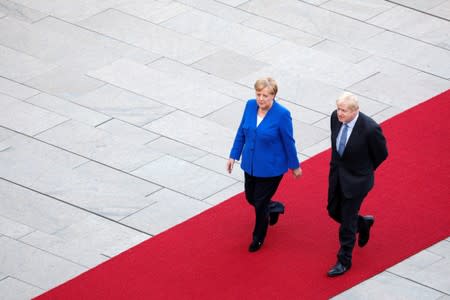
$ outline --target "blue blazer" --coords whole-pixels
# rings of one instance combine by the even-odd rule
[[[283,175],[288,169],[295,169],[300,166],[293,136],[293,132],[292,119],[289,111],[284,107],[274,100],[273,105],[264,118],[258,127],[256,127],[258,106],[255,99],[252,99],[247,102],[229,157],[239,161],[242,153],[241,168],[247,173],[256,177],[271,177]]]

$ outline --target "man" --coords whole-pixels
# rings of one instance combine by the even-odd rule
[[[363,248],[369,240],[371,227],[374,223],[374,218],[370,216],[362,216],[358,214],[363,200],[374,185],[374,172],[377,168],[388,156],[385,138],[379,125],[372,119],[359,111],[359,106],[356,96],[350,93],[343,93],[336,102],[338,108],[331,114],[331,133],[332,153],[330,165],[328,197],[328,212],[331,218],[340,223],[339,232],[340,248],[337,255],[337,263],[328,271],[328,276],[333,277],[342,275],[352,267],[352,253],[356,240],[356,236],[358,233],[358,245]]]

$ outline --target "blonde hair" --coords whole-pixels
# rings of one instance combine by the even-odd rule
[[[277,94],[278,88],[277,83],[274,79],[270,77],[265,77],[267,78],[262,78],[257,80],[254,85],[254,89],[257,91],[260,91],[265,88],[269,88],[271,94],[275,96]]]
[[[353,111],[354,111],[359,109],[359,103],[357,99],[356,95],[353,94],[349,92],[343,92],[340,97],[336,100],[336,104],[345,103],[347,104],[349,109]]]

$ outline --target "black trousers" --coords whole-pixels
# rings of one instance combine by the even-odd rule
[[[245,172],[245,193],[247,201],[255,208],[255,224],[253,232],[253,240],[263,242],[267,233],[269,222],[269,204],[279,185],[283,176],[283,175],[272,177],[258,177],[252,176]]]
[[[361,215],[359,215],[359,210],[364,199],[367,194],[357,198],[346,198],[342,192],[339,183],[337,189],[335,192],[334,199],[336,207],[336,215],[332,218],[340,224],[339,231],[339,236],[340,248],[337,255],[339,261],[346,266],[351,265],[352,257],[352,252],[354,248],[356,240],[356,234],[362,230],[366,229],[367,224]]]

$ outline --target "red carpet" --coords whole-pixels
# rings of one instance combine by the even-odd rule
[[[37,299],[316,299],[326,299],[347,289],[450,235],[450,182],[449,178],[450,162],[450,121],[450,90],[385,122],[382,126],[388,141],[390,156],[377,172],[375,186],[363,205],[362,213],[370,213],[376,217],[369,244],[363,249],[356,247],[354,253],[353,268],[342,277],[331,279],[326,277],[326,272],[336,259],[335,255],[338,248],[338,226],[327,215],[326,209],[329,150],[321,153],[303,164],[304,176],[296,182],[289,176],[285,176],[276,198],[285,201],[287,211],[276,226],[269,228],[268,236],[262,249],[255,253],[247,253],[253,222],[253,212],[241,194],[139,245],[38,297]]]

